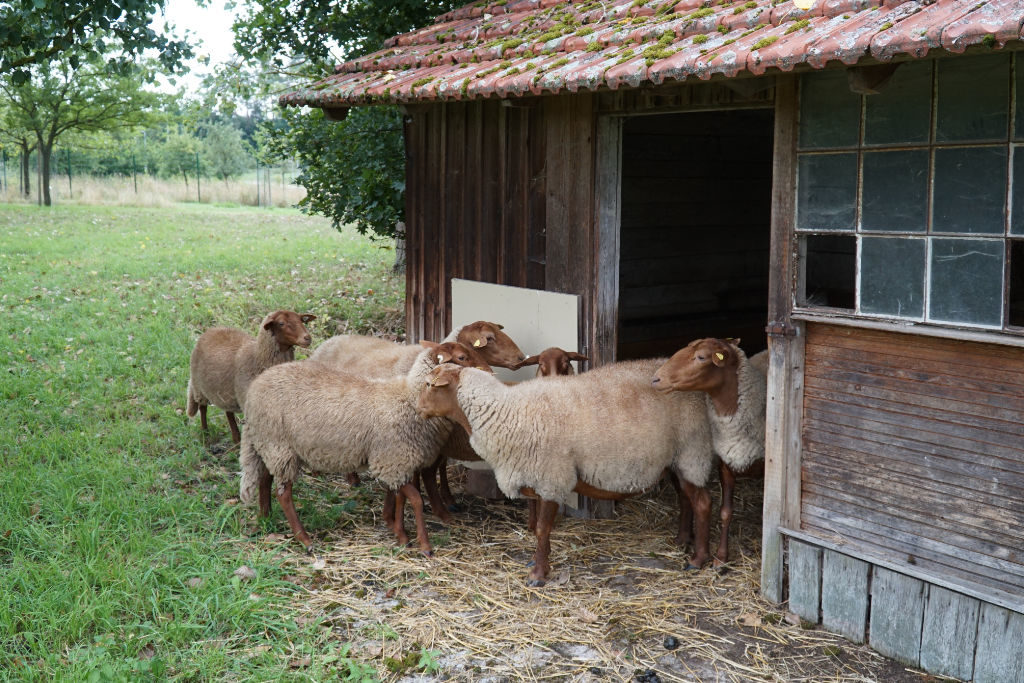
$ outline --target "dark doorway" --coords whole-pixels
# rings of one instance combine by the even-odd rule
[[[624,122],[622,141],[618,359],[669,355],[694,339],[708,336],[741,338],[748,354],[764,349],[769,283],[773,110],[757,109],[631,117]]]

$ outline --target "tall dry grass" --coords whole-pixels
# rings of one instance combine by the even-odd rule
[[[258,191],[255,176],[226,181],[201,178],[198,190],[194,179],[190,178],[187,185],[182,179],[161,179],[141,174],[134,178],[130,176],[73,176],[69,187],[67,176],[53,175],[50,183],[52,204],[112,205],[146,207],[168,207],[181,202],[226,205],[292,207],[305,196],[305,188],[282,181],[281,175],[275,173],[269,183],[264,180]],[[36,203],[38,199],[38,188],[34,177],[30,198],[19,194],[17,180],[8,175],[8,185],[0,189],[0,202],[19,203]]]

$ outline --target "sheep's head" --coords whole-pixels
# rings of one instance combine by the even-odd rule
[[[308,314],[300,314],[285,310],[280,310],[267,315],[262,324],[262,328],[270,333],[278,344],[281,351],[286,351],[294,346],[308,348],[311,343],[311,336],[304,324],[316,319],[316,315]]]
[[[727,340],[712,338],[707,338],[694,341],[674,354],[656,373],[651,384],[660,391],[702,391],[713,395],[731,389],[735,396],[740,349],[738,339]]]
[[[450,364],[443,364],[433,369],[428,376],[426,382],[419,395],[417,402],[417,411],[421,418],[427,419],[433,417],[449,417],[464,427],[467,433],[472,433],[467,419],[457,400],[457,391],[462,367]]]
[[[464,367],[472,367],[491,372],[491,368],[481,354],[469,347],[459,342],[447,342],[437,343],[421,339],[420,344],[423,348],[431,350],[431,355],[438,365],[449,363]]]
[[[536,377],[567,375],[575,374],[571,361],[587,361],[589,358],[576,352],[567,352],[557,347],[550,347],[539,354],[526,358],[516,368],[534,365],[538,366]]]
[[[485,321],[478,321],[473,323],[463,326],[458,335],[458,341],[477,350],[486,360],[489,365],[513,369],[525,359],[525,355],[508,335],[502,331],[504,327],[498,324]]]

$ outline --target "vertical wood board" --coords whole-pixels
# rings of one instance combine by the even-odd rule
[[[815,624],[820,623],[821,586],[822,580],[822,552],[821,548],[790,539],[788,543],[789,563],[789,610],[805,620]]]
[[[870,564],[830,550],[825,550],[823,554],[822,586],[821,591],[822,623],[826,629],[856,643],[864,643],[868,614]]]
[[[920,664],[926,670],[932,673],[967,680],[972,678],[980,605],[979,600],[932,585],[925,605]]]
[[[927,585],[922,581],[876,566],[873,570],[871,586],[870,646],[882,654],[912,666],[917,666],[920,659],[922,624]]]
[[[974,683],[1024,683],[1024,614],[1015,612],[989,604],[983,604],[980,611],[973,677]]]

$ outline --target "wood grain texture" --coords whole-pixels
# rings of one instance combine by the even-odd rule
[[[973,677],[974,683],[1024,683],[1024,614],[986,604],[981,607],[978,627],[977,646],[975,656]]]
[[[874,567],[871,585],[870,642],[871,647],[884,655],[911,666],[917,666],[920,659],[922,625],[927,585],[922,581],[879,567]]]
[[[822,572],[822,548],[793,540],[788,543],[789,567],[789,611],[814,624],[818,624],[821,620],[820,612]]]
[[[933,585],[929,591],[924,613],[920,665],[929,672],[965,680],[972,678],[980,605],[978,600]]]
[[[821,600],[822,624],[829,631],[841,635],[854,643],[864,643],[868,616],[869,584],[870,564],[846,555],[827,550],[823,554]]]

